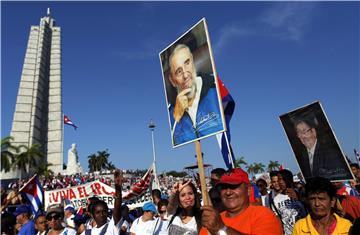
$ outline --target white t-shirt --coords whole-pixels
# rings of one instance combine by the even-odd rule
[[[142,216],[138,218],[132,223],[132,225],[130,229],[130,233],[133,233],[137,235],[150,235],[154,234],[156,224],[156,220],[155,219],[146,221],[147,222],[142,221]]]
[[[196,235],[198,234],[197,229],[197,225],[194,215],[192,218],[188,223],[183,223],[180,217],[178,216],[176,216],[169,227],[169,234],[174,235]]]
[[[120,232],[121,225],[123,222],[122,218],[115,226],[114,221],[114,220],[115,219],[111,218],[110,222],[106,223],[102,226],[98,228],[99,227],[92,227],[91,230],[91,235],[99,235],[103,229],[106,225],[107,223],[108,225],[105,234],[106,235],[118,235]],[[80,234],[82,235],[86,235],[86,230]]]
[[[71,228],[67,228],[67,227],[58,235],[76,235],[77,234],[76,230],[75,230]]]
[[[278,211],[279,212],[282,222],[284,230],[284,234],[287,235],[291,235],[296,221],[305,216],[305,210],[303,206],[300,201],[294,200],[293,200],[287,195],[282,194],[280,193],[273,198],[274,204],[276,206],[277,212],[273,206],[270,207],[274,212],[276,215]]]
[[[130,234],[130,226],[129,221],[128,223],[125,219],[120,227],[122,228],[125,227],[126,229],[126,235]]]

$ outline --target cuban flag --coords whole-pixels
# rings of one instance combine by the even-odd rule
[[[64,124],[70,125],[74,127],[75,130],[78,128],[70,119],[68,116],[64,115]]]
[[[42,186],[39,181],[37,176],[35,175],[19,190],[22,194],[26,196],[26,197],[29,201],[31,205],[32,210],[35,215],[38,215],[41,210],[42,210],[43,200],[43,191]]]
[[[235,107],[235,103],[232,97],[227,89],[222,82],[218,76],[217,78],[218,82],[224,111],[225,123],[226,123],[227,131],[219,134],[216,136],[222,153],[225,164],[226,165],[228,169],[232,169],[234,165],[235,158],[230,144],[231,139],[230,130],[230,121],[234,112]]]

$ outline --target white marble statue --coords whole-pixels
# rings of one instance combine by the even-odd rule
[[[83,173],[83,170],[79,162],[78,161],[78,157],[76,148],[76,144],[74,143],[73,143],[68,151],[68,159],[66,173],[68,175],[79,173]]]

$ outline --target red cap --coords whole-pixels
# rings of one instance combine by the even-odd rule
[[[250,183],[248,176],[248,174],[240,168],[234,168],[228,173],[223,175],[218,183],[219,184],[230,184],[234,185],[244,183]]]

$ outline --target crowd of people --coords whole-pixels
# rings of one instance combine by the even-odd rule
[[[350,164],[356,179],[351,183],[343,182],[331,182],[327,179],[320,177],[314,177],[307,180],[306,184],[302,182],[294,182],[292,172],[286,169],[269,172],[270,178],[261,177],[251,180],[246,172],[239,168],[228,170],[218,168],[211,170],[209,194],[211,201],[211,205],[204,205],[200,191],[195,182],[191,180],[172,181],[171,189],[168,196],[158,189],[152,189],[151,194],[151,199],[138,208],[130,208],[122,198],[125,180],[121,171],[117,170],[111,178],[104,177],[102,180],[115,188],[115,201],[113,209],[109,209],[108,204],[95,196],[89,198],[86,208],[76,210],[68,199],[64,203],[52,205],[45,209],[43,213],[34,214],[29,203],[23,198],[16,202],[16,207],[3,206],[6,199],[2,192],[1,234],[76,235],[115,235],[180,234],[194,235],[217,234],[294,234],[360,234],[360,199],[359,195],[360,173],[358,164]],[[52,188],[66,187],[70,185],[80,185],[96,178],[77,175],[61,177],[40,178],[43,185]]]

